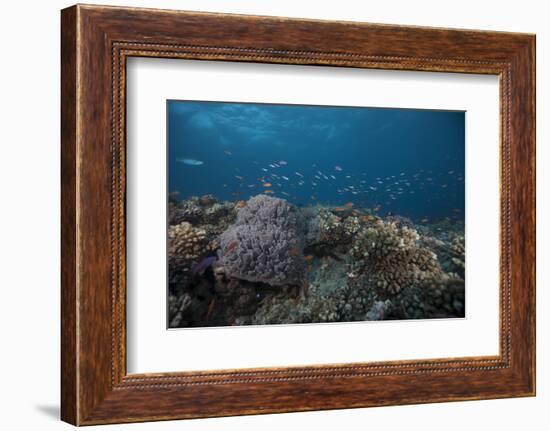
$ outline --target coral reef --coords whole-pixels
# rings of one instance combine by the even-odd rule
[[[176,203],[172,198],[168,205],[168,221],[169,225],[176,225],[185,222],[191,223],[193,225],[211,225],[211,227],[221,229],[220,233],[226,228],[228,224],[232,223],[236,215],[235,205],[229,202],[219,203],[213,195],[205,195],[198,197],[193,197]]]
[[[194,228],[189,222],[183,222],[174,226],[169,226],[168,233],[168,257],[169,279],[169,283],[176,283],[185,282],[190,275],[193,266],[207,254],[213,251],[210,247],[208,238],[204,229]]]
[[[443,272],[437,259],[437,255],[430,250],[419,246],[419,235],[417,231],[402,224],[398,225],[394,222],[386,222],[378,220],[364,229],[355,237],[351,252],[357,261],[356,268],[361,272],[366,271],[371,282],[378,287],[392,294],[398,293],[403,287],[419,285],[428,285],[436,283],[443,277]]]
[[[176,196],[172,194],[169,198],[168,209],[168,254],[169,284],[171,292],[180,291],[187,285],[192,274],[193,267],[206,257],[215,253],[219,246],[218,237],[234,220],[236,216],[235,205],[229,202],[219,203],[212,194],[199,197],[193,197],[180,201],[176,201]]]
[[[350,216],[343,212],[336,214],[330,210],[320,209],[319,212],[319,231],[318,242],[329,242],[333,244],[350,244],[355,234],[359,231],[360,225],[358,217]]]
[[[432,250],[439,256],[442,267],[446,272],[453,273],[464,279],[465,275],[465,241],[464,234],[460,232],[449,231],[445,231],[444,235],[438,232],[440,238],[430,235],[429,231],[423,235],[421,240],[424,245]]]
[[[390,215],[382,218],[369,208],[335,207],[324,206],[296,207],[285,200],[261,194],[246,201],[218,202],[211,194],[178,201],[173,195],[169,201],[168,260],[169,268],[169,321],[171,327],[183,327],[340,322],[372,320],[464,317],[464,225],[447,220],[419,225],[402,216]]]
[[[391,300],[387,300],[385,301],[375,301],[368,312],[366,314],[366,320],[373,320],[371,321],[380,320],[384,320],[384,317],[388,314],[388,310],[391,306]]]
[[[302,278],[305,266],[303,256],[304,241],[302,236],[303,230],[293,207],[284,200],[263,195],[259,195],[250,199],[246,206],[238,210],[236,222],[220,235],[219,266],[223,268],[227,277],[277,286],[299,283]]]

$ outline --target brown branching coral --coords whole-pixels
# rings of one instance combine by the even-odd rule
[[[168,217],[169,225],[176,225],[184,222],[188,222],[194,225],[210,224],[215,225],[222,224],[226,226],[234,221],[236,214],[233,203],[227,202],[220,203],[211,195],[204,195],[200,197],[192,197],[186,200],[178,202],[170,201],[168,208]]]
[[[465,276],[465,242],[464,235],[460,233],[448,233],[443,236],[443,239],[428,235],[423,235],[421,239],[421,243],[435,252],[438,256],[444,271],[456,274],[462,278]]]
[[[207,254],[213,251],[209,246],[210,242],[204,229],[194,228],[189,222],[183,222],[177,225],[169,227],[168,234],[168,260],[170,279],[170,283],[177,283],[183,281],[190,275],[192,267]]]
[[[452,240],[449,249],[453,266],[454,271],[458,273],[463,277],[465,272],[465,249],[464,236],[460,235],[456,235]]]
[[[337,215],[330,211],[324,209],[320,209],[318,219],[319,219],[318,242],[325,242],[333,244],[350,244],[354,236],[360,231],[361,225],[360,221],[358,217],[344,217]]]
[[[419,235],[415,229],[404,226],[398,226],[392,222],[388,223],[378,220],[362,230],[355,238],[351,251],[352,255],[359,263],[361,273],[365,271],[372,283],[391,294],[396,294],[404,287],[416,285],[429,285],[442,278],[444,274],[434,253],[428,249],[418,245]]]

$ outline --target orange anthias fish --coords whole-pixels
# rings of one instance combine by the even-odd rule
[[[263,183],[263,187],[272,187],[272,184],[268,182],[264,182],[266,183]]]
[[[344,212],[348,210],[347,208],[343,207],[337,207],[332,210],[335,212]]]
[[[264,190],[264,193],[268,194],[272,194],[275,192],[269,189],[266,190]]]
[[[247,205],[246,201],[242,200],[239,200],[241,201],[236,202],[235,207],[238,208],[242,208],[246,206]]]
[[[345,207],[350,208],[351,208],[355,205],[351,202],[349,202],[345,204]]]

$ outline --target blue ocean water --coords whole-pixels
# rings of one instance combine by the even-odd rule
[[[297,205],[323,205],[340,206],[351,203],[360,208],[378,208],[380,214],[396,214],[415,219],[464,219],[465,192],[464,185],[465,163],[465,112],[450,111],[353,107],[339,107],[169,100],[167,104],[168,126],[168,192],[178,192],[178,200],[211,193],[221,200],[244,200],[261,193],[283,198]]]

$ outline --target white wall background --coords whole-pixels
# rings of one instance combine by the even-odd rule
[[[69,425],[59,422],[59,265],[59,10],[72,3],[58,0],[38,1],[3,2],[0,17],[2,60],[0,68],[0,200],[0,290],[4,296],[0,303],[2,347],[0,355],[0,428],[10,430],[29,429],[52,430],[70,429]],[[137,6],[389,23],[528,32],[537,33],[537,48],[538,230],[538,397],[531,398],[272,415],[99,427],[95,429],[173,430],[244,430],[315,429],[319,430],[356,429],[461,430],[485,427],[502,430],[547,429],[550,419],[550,365],[549,318],[550,296],[543,291],[550,275],[544,264],[550,257],[550,231],[544,220],[550,218],[550,195],[544,189],[550,185],[550,151],[546,145],[550,129],[546,120],[550,115],[550,39],[549,14],[544,1],[464,0],[457,2],[418,0],[363,2],[350,0],[328,1],[284,0],[158,0],[104,1],[100,3]]]

